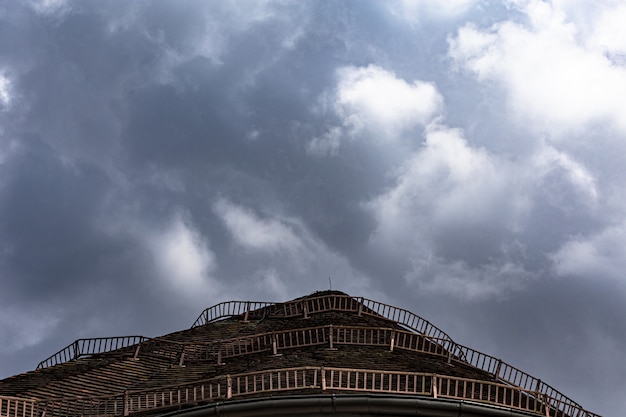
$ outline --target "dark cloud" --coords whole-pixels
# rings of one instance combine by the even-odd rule
[[[0,14],[0,377],[24,371],[76,338],[128,334],[156,335],[189,326],[203,308],[226,299],[285,299],[328,287],[330,277],[335,288],[401,305],[433,321],[460,342],[499,357],[545,380],[592,410],[609,416],[624,407],[615,399],[624,388],[620,349],[625,344],[623,260],[625,198],[623,188],[624,130],[619,92],[626,90],[622,66],[603,64],[605,53],[594,42],[602,36],[600,14],[586,22],[570,10],[562,11],[587,41],[559,38],[560,20],[541,26],[533,8],[484,2],[454,2],[438,8],[425,2],[132,2],[32,2],[5,1]],[[552,74],[555,62],[542,46],[554,45],[553,55],[613,83],[589,91],[587,73]],[[559,5],[547,2],[545,13],[559,15]],[[582,112],[579,103],[588,97],[594,111]],[[610,42],[601,47],[616,55],[621,46]],[[598,9],[610,13],[610,1]]]

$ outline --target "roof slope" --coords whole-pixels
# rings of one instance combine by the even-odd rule
[[[169,410],[248,398],[302,394],[306,395],[362,393],[405,395],[466,401],[501,406],[514,410],[552,416],[595,416],[567,397],[539,380],[497,359],[456,343],[445,333],[420,317],[408,311],[360,297],[353,297],[337,291],[324,291],[284,303],[248,302],[225,302],[204,310],[191,328],[155,338],[135,336],[78,340],[40,363],[37,370],[0,381],[0,415],[81,415],[85,416],[108,415],[156,414]]]

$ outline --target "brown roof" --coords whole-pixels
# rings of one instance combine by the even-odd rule
[[[441,398],[503,406],[515,410],[558,416],[596,416],[556,390],[537,379],[493,357],[455,343],[447,334],[413,313],[361,297],[352,297],[338,291],[324,291],[284,303],[228,302],[204,310],[191,328],[156,338],[133,336],[112,338],[80,339],[40,363],[37,370],[0,380],[0,415],[27,415],[44,412],[48,415],[111,415],[154,414],[177,408],[248,398],[301,394],[354,393],[381,393]]]

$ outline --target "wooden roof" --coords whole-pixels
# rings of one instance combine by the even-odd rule
[[[346,393],[389,393],[477,402],[550,416],[595,416],[561,393],[537,379],[493,357],[455,343],[447,334],[413,313],[361,297],[352,297],[336,291],[324,291],[284,303],[244,302],[222,303],[204,310],[191,328],[155,338],[132,336],[112,338],[80,339],[40,363],[37,370],[0,380],[0,415],[103,415],[156,414],[168,410],[242,398],[303,394]]]

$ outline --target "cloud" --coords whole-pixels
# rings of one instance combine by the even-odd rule
[[[142,237],[148,240],[145,243],[150,251],[158,277],[175,291],[190,297],[205,293],[209,288],[214,291],[218,289],[212,275],[217,266],[214,253],[209,249],[207,240],[197,231],[180,215],[176,215],[164,229],[149,233]]]
[[[213,207],[214,211],[224,223],[236,243],[245,249],[256,251],[266,251],[270,252],[283,251],[288,252],[297,251],[302,248],[302,242],[295,234],[291,226],[287,222],[272,218],[262,219],[250,210],[234,204],[227,200],[222,198],[217,201]]]
[[[448,19],[457,17],[468,11],[478,1],[474,0],[443,0],[434,2],[426,0],[400,0],[398,5],[396,13],[403,18],[413,20],[417,20],[435,17],[435,18]]]
[[[29,347],[37,345],[55,331],[56,327],[60,323],[60,318],[58,314],[47,309],[34,307],[28,310],[4,305],[0,309],[0,351],[12,352],[16,352]]]
[[[337,71],[339,79],[335,107],[337,114],[343,119],[343,124],[357,131],[364,128],[373,130],[379,133],[390,132],[388,135],[392,137],[404,130],[420,125],[425,125],[437,112],[441,111],[443,100],[433,84],[416,80],[411,83],[397,77],[392,73],[374,65],[366,67],[346,67]]]
[[[343,135],[343,130],[339,127],[335,126],[330,128],[327,132],[320,136],[316,137],[307,144],[306,153],[317,156],[332,156],[337,155],[341,143],[341,139]]]
[[[404,277],[408,283],[431,292],[443,292],[464,298],[475,299],[510,292],[521,285],[515,280],[525,280],[529,275],[520,259],[524,249],[512,237],[522,228],[532,206],[523,177],[519,179],[519,168],[482,149],[472,147],[463,136],[462,130],[432,125],[427,131],[422,149],[416,152],[398,171],[395,185],[364,205],[376,216],[378,227],[369,241],[377,250],[395,254],[401,259],[411,259]]]
[[[69,11],[69,6],[67,0],[31,0],[30,3],[34,10],[38,13],[45,15],[61,15]]]
[[[626,109],[622,104],[626,89],[626,67],[617,65],[606,55],[607,47],[600,47],[597,39],[600,34],[587,38],[559,6],[558,2],[532,1],[516,2],[516,6],[526,19],[524,23],[509,21],[500,22],[487,29],[481,29],[470,23],[459,29],[457,35],[449,39],[449,55],[460,68],[470,71],[483,83],[496,82],[503,87],[508,96],[509,107],[513,113],[540,132],[546,132],[555,137],[597,124],[607,123],[619,129],[622,133],[626,132]],[[611,42],[613,52],[618,47]],[[599,19],[595,24],[601,24]]]
[[[321,155],[328,154],[333,155],[337,153],[342,139],[362,140],[366,137],[382,142],[392,142],[401,140],[405,134],[415,128],[426,125],[439,113],[443,110],[443,98],[432,83],[415,80],[410,83],[398,77],[393,73],[375,65],[364,67],[343,67],[337,70],[337,87],[332,99],[332,109],[341,122],[340,126],[332,126],[323,135],[315,137],[307,146],[307,151],[312,154]]]
[[[331,287],[406,307],[467,337],[460,343],[492,348],[516,364],[534,366],[539,378],[564,383],[556,386],[596,411],[610,415],[609,393],[624,392],[623,376],[611,361],[584,361],[596,335],[582,330],[599,326],[599,336],[619,346],[624,333],[623,248],[625,197],[624,34],[625,5],[615,0],[489,1],[484,0],[363,2],[233,1],[183,1],[89,2],[72,0],[6,0],[0,18],[0,338],[24,339],[29,348],[0,342],[0,371],[6,375],[25,370],[77,337],[138,333],[154,336],[185,327],[204,307],[228,299],[288,299]],[[52,317],[51,332],[32,323],[40,316]],[[547,341],[534,358],[527,355],[535,340]],[[562,362],[541,353],[560,349]],[[580,368],[573,372],[564,358],[575,358]],[[23,325],[37,330],[34,336],[23,332]]]
[[[579,203],[586,206],[590,209],[596,208],[599,198],[599,192],[597,187],[596,180],[592,173],[581,163],[575,160],[569,155],[563,152],[557,151],[553,146],[545,146],[534,156],[533,165],[536,170],[534,174],[537,182],[552,175],[563,175],[562,180],[558,182],[559,189],[551,188],[550,198],[554,198],[553,203],[567,209],[568,205],[571,206],[574,201],[558,201],[560,197],[567,193],[568,188],[572,190],[576,195],[575,200]]]
[[[501,211],[499,205],[504,200],[509,200],[511,205],[511,217],[515,218],[515,198],[510,199],[508,195],[511,190],[507,183],[506,170],[500,168],[498,160],[483,149],[475,149],[470,146],[459,129],[452,129],[442,126],[434,127],[427,131],[423,148],[414,154],[406,164],[399,169],[395,186],[367,204],[374,211],[379,225],[376,235],[395,237],[413,235],[416,230],[428,234],[440,224],[446,224],[451,222],[490,223],[497,219]]]
[[[506,158],[470,144],[461,130],[433,124],[426,130],[424,144],[394,173],[395,184],[363,205],[376,218],[377,226],[368,243],[373,249],[405,263],[404,278],[409,284],[423,290],[445,293],[462,298],[477,300],[496,295],[505,296],[520,289],[547,270],[549,255],[534,247],[545,238],[546,229],[534,228],[549,211],[562,217],[562,230],[552,230],[549,239],[553,251],[567,240],[572,230],[582,230],[595,214],[600,200],[595,178],[586,167],[567,154],[547,145],[540,146],[530,155],[514,159]]]
[[[476,302],[492,299],[500,299],[505,298],[525,287],[534,277],[532,273],[526,270],[522,264],[504,261],[498,261],[473,267],[462,261],[447,261],[441,258],[430,256],[424,259],[414,259],[410,272],[405,275],[404,279],[410,286],[414,286],[419,292],[435,295],[448,295],[458,299]]]
[[[626,223],[607,227],[599,233],[588,236],[577,236],[570,239],[552,256],[557,274],[564,276],[584,277],[595,280],[605,279],[619,284],[625,289],[623,279],[626,262]]]
[[[281,275],[275,268],[259,269],[254,275],[254,281],[255,293],[266,296],[262,299],[275,300],[286,300],[296,296],[298,294],[293,294],[286,282],[281,277]]]
[[[10,92],[11,87],[11,83],[8,77],[0,72],[0,111],[3,107],[5,108],[9,106],[11,102],[12,98],[11,91]]]

